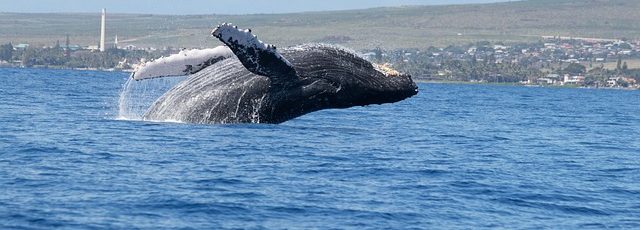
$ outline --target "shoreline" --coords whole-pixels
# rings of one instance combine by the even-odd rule
[[[127,69],[109,68],[105,69],[101,68],[73,68],[58,66],[38,66],[26,67],[10,65],[0,65],[0,68],[4,68],[23,69],[40,69],[61,70],[68,70],[87,71],[91,71],[112,72],[123,72],[130,73],[134,71],[134,69]]]
[[[449,84],[472,85],[483,85],[506,86],[519,86],[523,87],[544,88],[566,88],[570,89],[574,88],[577,89],[595,89],[616,90],[627,90],[629,91],[640,90],[640,88],[628,87],[591,87],[587,86],[567,85],[532,85],[516,83],[510,83],[488,82],[478,82],[458,81],[436,80],[413,80],[417,83],[434,84]]]
[[[590,89],[620,90],[632,91],[636,90],[640,90],[640,88],[628,87],[590,87],[586,86],[566,85],[529,85],[517,83],[510,83],[506,82],[502,83],[496,82],[481,82],[459,81],[437,80],[426,80],[418,79],[413,81],[417,83],[434,84],[449,84],[472,85],[483,85],[506,86],[536,87],[545,88],[567,88]],[[131,69],[121,69],[111,68],[107,69],[97,68],[70,68],[55,66],[42,66],[24,67],[8,65],[0,65],[0,68],[28,69],[41,69],[64,70],[87,71],[114,72],[131,73],[135,70]]]

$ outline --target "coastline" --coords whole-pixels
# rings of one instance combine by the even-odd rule
[[[417,83],[436,84],[450,84],[473,85],[483,85],[506,86],[518,86],[525,87],[548,88],[566,88],[589,89],[595,89],[616,90],[630,90],[628,91],[640,90],[640,88],[628,87],[593,87],[574,85],[539,85],[527,84],[515,83],[483,82],[458,81],[437,80],[413,80]]]
[[[101,68],[72,68],[60,66],[36,66],[28,67],[9,65],[0,65],[0,68],[4,68],[25,69],[41,69],[62,70],[67,70],[88,71],[92,71],[113,72],[125,72],[130,73],[134,71],[134,69],[130,69],[108,68],[107,69]]]
[[[415,83],[436,84],[449,84],[472,85],[483,85],[506,86],[536,87],[545,88],[568,88],[591,89],[619,90],[631,91],[640,90],[640,88],[628,87],[592,87],[573,85],[534,85],[517,83],[503,82],[482,82],[460,81],[436,80],[432,80],[414,79]],[[115,72],[132,73],[135,69],[124,69],[110,68],[106,69],[100,68],[70,68],[59,66],[39,66],[25,67],[9,65],[0,65],[0,68],[30,69],[42,69],[65,70],[88,71]]]

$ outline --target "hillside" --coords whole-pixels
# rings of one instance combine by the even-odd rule
[[[489,4],[434,6],[412,6],[343,11],[283,14],[233,15],[187,15],[183,16],[159,15],[110,14],[107,21],[110,40],[117,34],[122,45],[131,44],[142,47],[150,46],[157,47],[169,46],[178,47],[207,47],[215,45],[209,34],[212,27],[219,22],[232,22],[242,27],[249,27],[264,40],[282,46],[311,42],[336,42],[355,49],[379,47],[388,49],[403,48],[425,48],[431,46],[443,46],[482,40],[512,42],[538,40],[540,35],[553,35],[583,37],[640,39],[640,0],[530,0],[528,1]],[[72,44],[93,45],[98,43],[99,27],[99,9],[93,14],[46,14],[0,13],[0,43],[25,43],[51,45],[57,40],[64,41],[66,33],[70,35]]]

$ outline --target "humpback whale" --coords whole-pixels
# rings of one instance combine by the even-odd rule
[[[186,79],[179,83],[155,101],[142,117],[146,120],[171,120],[189,123],[281,123],[305,114],[323,109],[340,108],[397,102],[417,94],[418,90],[410,75],[400,73],[387,66],[374,64],[343,48],[320,44],[307,44],[281,49],[261,41],[248,29],[240,29],[232,24],[224,23],[215,28],[211,34],[225,45],[210,49],[185,51],[138,66],[132,75],[133,80],[141,80],[160,77],[188,75]]]

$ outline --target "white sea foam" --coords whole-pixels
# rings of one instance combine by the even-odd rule
[[[116,119],[121,120],[142,120],[144,114],[155,101],[162,95],[174,86],[185,79],[185,77],[178,77],[176,78],[160,78],[141,81],[136,81],[132,78],[129,78],[123,87],[120,93],[119,104],[119,110]]]

